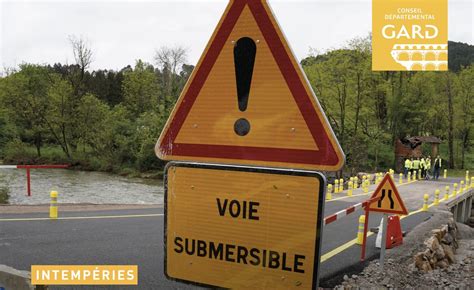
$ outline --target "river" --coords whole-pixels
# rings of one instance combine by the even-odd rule
[[[32,194],[29,198],[27,194],[26,169],[0,169],[0,186],[6,186],[9,190],[9,204],[48,204],[50,201],[49,192],[53,190],[58,191],[58,203],[65,203],[111,204],[163,204],[163,180],[158,180],[124,177],[108,173],[81,171],[62,169],[31,169],[31,190]]]

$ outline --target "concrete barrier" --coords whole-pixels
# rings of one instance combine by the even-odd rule
[[[22,271],[9,267],[5,265],[0,265],[0,287],[2,287],[6,290],[14,289],[15,290],[44,290],[49,288],[46,286],[35,286],[31,285],[30,272],[26,271]]]
[[[471,188],[464,192],[460,194],[456,195],[454,199],[446,203],[447,206],[453,214],[454,218],[456,222],[465,223],[469,220],[471,216],[472,206],[473,201],[474,189]]]

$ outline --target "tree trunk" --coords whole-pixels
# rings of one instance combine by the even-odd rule
[[[454,168],[454,127],[453,129],[454,118],[453,99],[451,87],[451,78],[448,71],[448,73],[446,73],[446,92],[448,100],[448,146],[449,164],[449,168],[452,169]]]
[[[464,169],[465,167],[465,153],[467,149],[469,143],[468,132],[469,131],[465,130],[462,135],[462,139],[461,156],[461,169]]]
[[[69,151],[68,144],[66,136],[66,130],[64,125],[62,125],[61,128],[62,141],[63,146],[62,147],[64,152],[68,158],[69,159],[71,159],[70,153]]]
[[[37,133],[39,134],[36,134],[35,139],[35,145],[37,153],[37,156],[40,157],[41,157],[41,152],[42,138],[41,133]]]
[[[354,124],[355,122],[354,129],[354,136],[357,136],[357,134],[359,119],[361,104],[361,86],[360,81],[361,83],[360,77],[360,73],[357,73],[357,89],[356,106],[355,119]]]

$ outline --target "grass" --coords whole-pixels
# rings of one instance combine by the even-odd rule
[[[454,164],[456,168],[460,167],[462,162],[461,157],[462,159],[461,152],[461,144],[457,139],[454,143],[453,154],[454,152]],[[469,171],[474,171],[474,151],[472,147],[465,153],[465,162],[464,166],[467,170],[472,169]],[[448,145],[446,140],[445,142],[441,143],[439,147],[439,154],[443,160],[444,161],[443,168],[446,164],[447,166],[448,154]],[[465,170],[461,170],[459,171],[464,171],[464,175],[465,174]],[[453,169],[456,170],[458,169]]]
[[[466,169],[448,169],[447,176],[450,177],[465,177],[466,175]],[[474,168],[471,170],[469,170],[469,178],[473,177],[474,175]],[[444,170],[443,168],[440,175],[442,175]]]

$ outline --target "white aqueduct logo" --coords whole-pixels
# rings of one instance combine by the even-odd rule
[[[408,70],[447,70],[447,44],[395,44],[391,51],[391,56],[395,61],[403,66]]]

